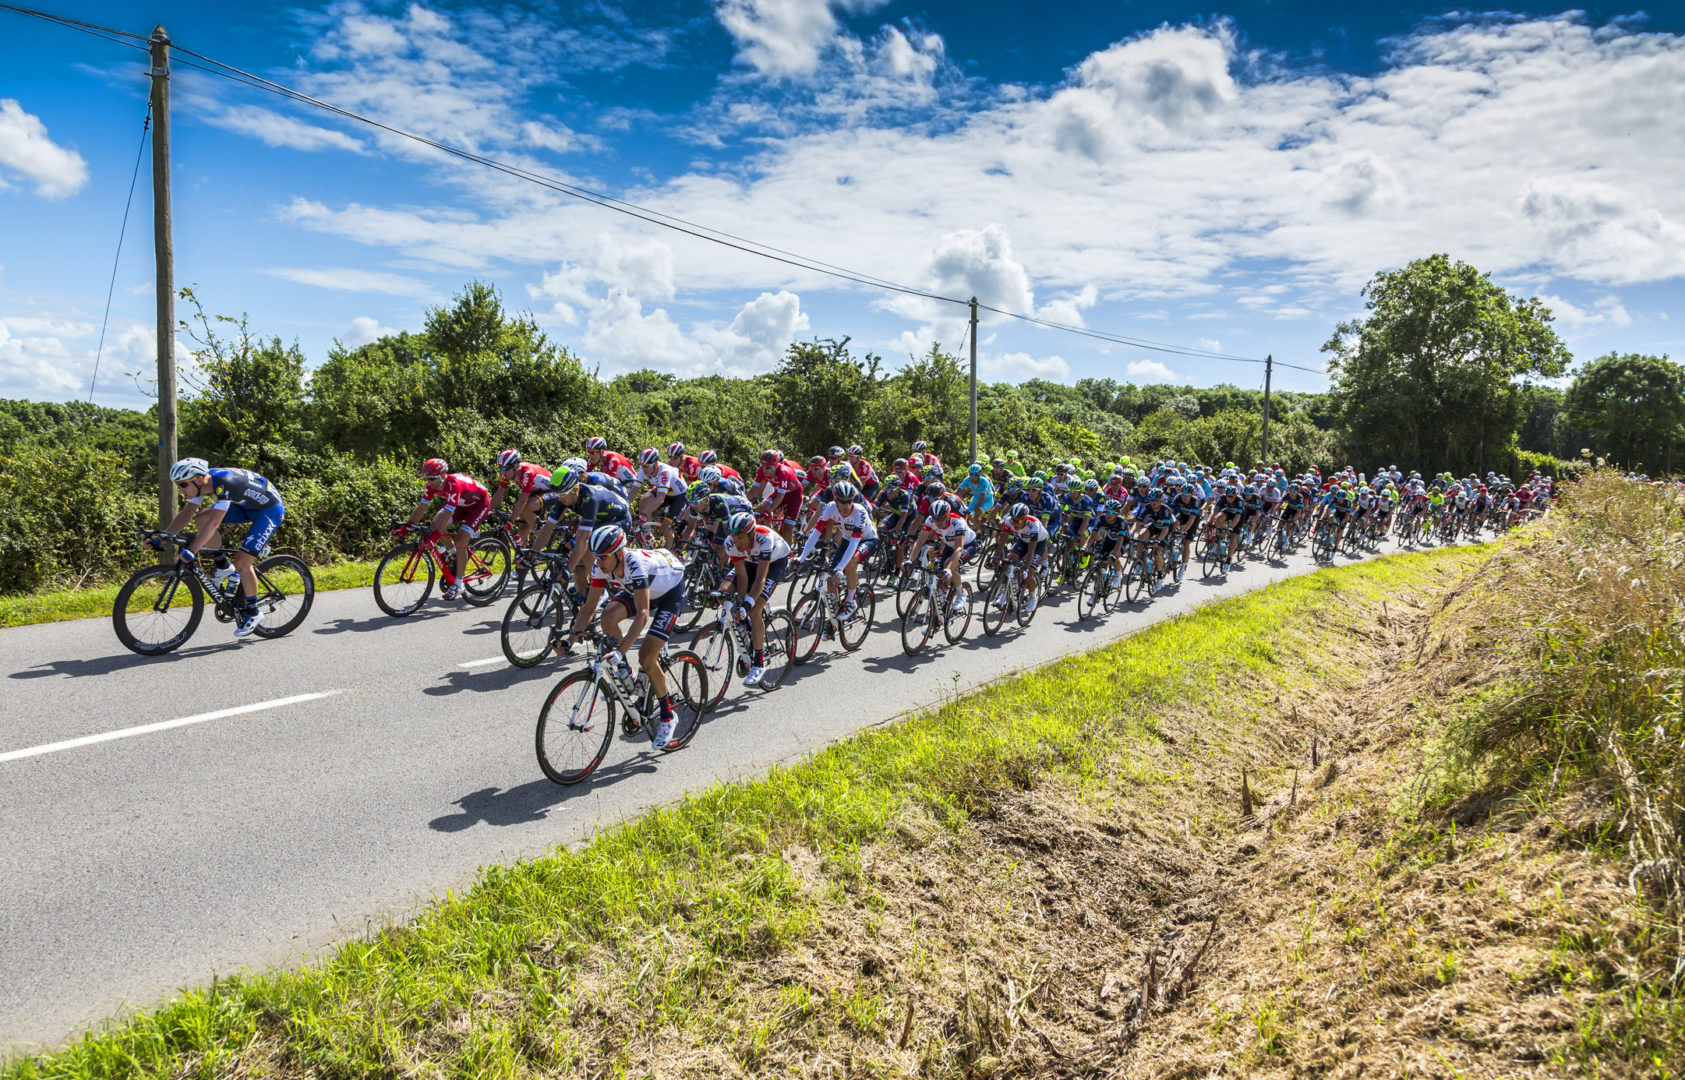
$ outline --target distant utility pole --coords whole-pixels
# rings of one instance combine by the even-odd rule
[[[174,352],[175,335],[170,178],[170,124],[169,101],[170,55],[169,38],[162,24],[151,35],[151,108],[153,120],[152,157],[154,205],[158,413],[158,505],[161,527],[175,515],[176,495],[169,473],[177,453],[177,385]]]
[[[978,301],[974,295],[970,301],[970,462],[977,461],[977,355]]]
[[[1265,465],[1269,466],[1269,435],[1271,378],[1273,366],[1273,355],[1266,355],[1266,376],[1264,389],[1263,404],[1262,449],[1261,457]]]

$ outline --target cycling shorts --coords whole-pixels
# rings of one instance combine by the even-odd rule
[[[664,642],[669,639],[675,622],[684,605],[686,585],[682,582],[659,597],[653,597],[650,602],[650,626],[645,633]],[[636,609],[634,598],[630,590],[618,589],[609,597],[609,605],[618,604],[624,607],[630,616]]]
[[[682,492],[668,495],[663,501],[658,511],[659,516],[664,516],[670,520],[677,520],[687,505],[688,499],[686,493]]]
[[[937,560],[938,565],[946,564],[953,556],[956,550],[961,550],[962,558],[973,558],[981,538],[975,538],[964,545],[963,549],[958,549],[957,545],[949,544],[944,545]]]
[[[465,500],[455,508],[452,514],[452,521],[459,531],[472,538],[490,511],[489,495],[485,496],[478,496]]]
[[[902,513],[892,513],[884,518],[879,527],[880,533],[896,533],[910,516]]]
[[[867,501],[875,501],[877,495],[881,489],[881,485],[879,481],[875,479],[862,485],[860,489],[862,494]]]
[[[792,527],[796,525],[800,518],[804,502],[803,494],[799,491],[786,493],[782,499],[780,508],[782,512],[784,524]]]
[[[831,561],[829,570],[834,572],[843,568],[845,564],[845,556],[849,556],[851,546],[853,550],[853,557],[855,561],[862,561],[877,548],[877,540],[861,539],[852,545],[846,541],[838,545],[836,552]]]
[[[1109,535],[1097,544],[1097,558],[1108,558],[1117,550],[1121,538],[1115,533]]]
[[[992,492],[975,494],[969,501],[969,516],[975,518],[992,509],[996,501]]]
[[[222,524],[235,525],[250,523],[250,527],[240,545],[240,549],[256,556],[261,555],[282,523],[284,516],[284,506],[278,502],[271,506],[256,510],[233,503],[226,509]]]
[[[1024,560],[1033,569],[1039,568],[1045,554],[1047,546],[1047,539],[1036,541],[1032,551],[1030,542],[1021,539],[1014,542],[1013,555]]]
[[[765,581],[759,594],[762,599],[769,600],[776,587],[783,579],[787,570],[788,556],[769,563]],[[752,584],[754,570],[749,569],[750,579]]]

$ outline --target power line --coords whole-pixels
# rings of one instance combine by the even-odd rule
[[[116,276],[118,272],[120,257],[136,184],[138,180],[138,172],[146,145],[151,119],[151,107],[149,103],[132,176],[119,233],[105,308],[92,376],[90,382],[89,403],[92,404],[105,337],[107,332]]]
[[[9,10],[94,36],[110,42],[146,51],[148,47],[143,43],[148,40],[145,36],[118,29],[54,14],[9,3],[0,2],[0,9]]]

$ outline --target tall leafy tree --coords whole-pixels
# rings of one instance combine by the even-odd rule
[[[1521,395],[1517,380],[1525,376],[1555,377],[1565,373],[1570,354],[1550,326],[1552,315],[1537,299],[1514,298],[1471,265],[1437,253],[1375,276],[1363,291],[1369,314],[1339,325],[1326,345],[1336,412],[1347,430],[1353,456],[1372,465],[1390,461],[1402,464],[1430,463],[1456,470],[1483,470],[1504,460],[1520,423]]]
[[[1563,398],[1572,423],[1590,432],[1598,450],[1613,461],[1629,467],[1671,472],[1678,443],[1685,443],[1685,369],[1665,357],[1611,353],[1589,363],[1581,370]]]
[[[867,408],[879,388],[880,358],[871,355],[856,360],[847,348],[848,339],[792,343],[772,376],[773,395],[790,444],[787,453],[805,455],[822,451],[832,445],[848,445],[859,436]]]

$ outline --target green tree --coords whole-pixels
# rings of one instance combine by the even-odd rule
[[[935,343],[926,355],[909,361],[909,365],[882,384],[869,416],[873,436],[886,452],[898,455],[907,453],[913,441],[927,440],[939,455],[951,463],[962,463],[969,450],[969,373],[954,355],[945,353]]]
[[[784,436],[788,442],[787,453],[804,455],[822,451],[832,445],[848,445],[860,435],[863,419],[879,388],[880,358],[868,354],[864,360],[856,360],[847,349],[848,339],[792,343],[772,376],[773,397],[785,426]]]
[[[194,344],[197,374],[184,376],[184,382],[197,385],[198,393],[186,403],[183,428],[184,441],[197,452],[230,459],[276,476],[287,474],[293,453],[301,443],[304,414],[304,357],[296,343],[285,347],[277,336],[265,339],[252,334],[244,317],[207,316],[190,286],[180,290],[180,297],[192,306],[194,315],[179,326]],[[232,326],[231,338],[218,333],[217,324]]]
[[[1643,467],[1653,471],[1672,471],[1675,444],[1685,438],[1685,369],[1664,357],[1610,353],[1583,367],[1564,396],[1564,404],[1574,424],[1590,433],[1598,451],[1613,461],[1632,469]]]
[[[1438,253],[1376,276],[1364,289],[1368,315],[1340,324],[1322,350],[1330,354],[1331,393],[1356,458],[1372,464],[1391,462],[1415,467],[1483,470],[1498,461],[1515,434],[1521,418],[1518,379],[1524,376],[1556,377],[1566,370],[1569,352],[1551,328],[1552,313],[1537,300],[1512,297],[1472,266]]]

